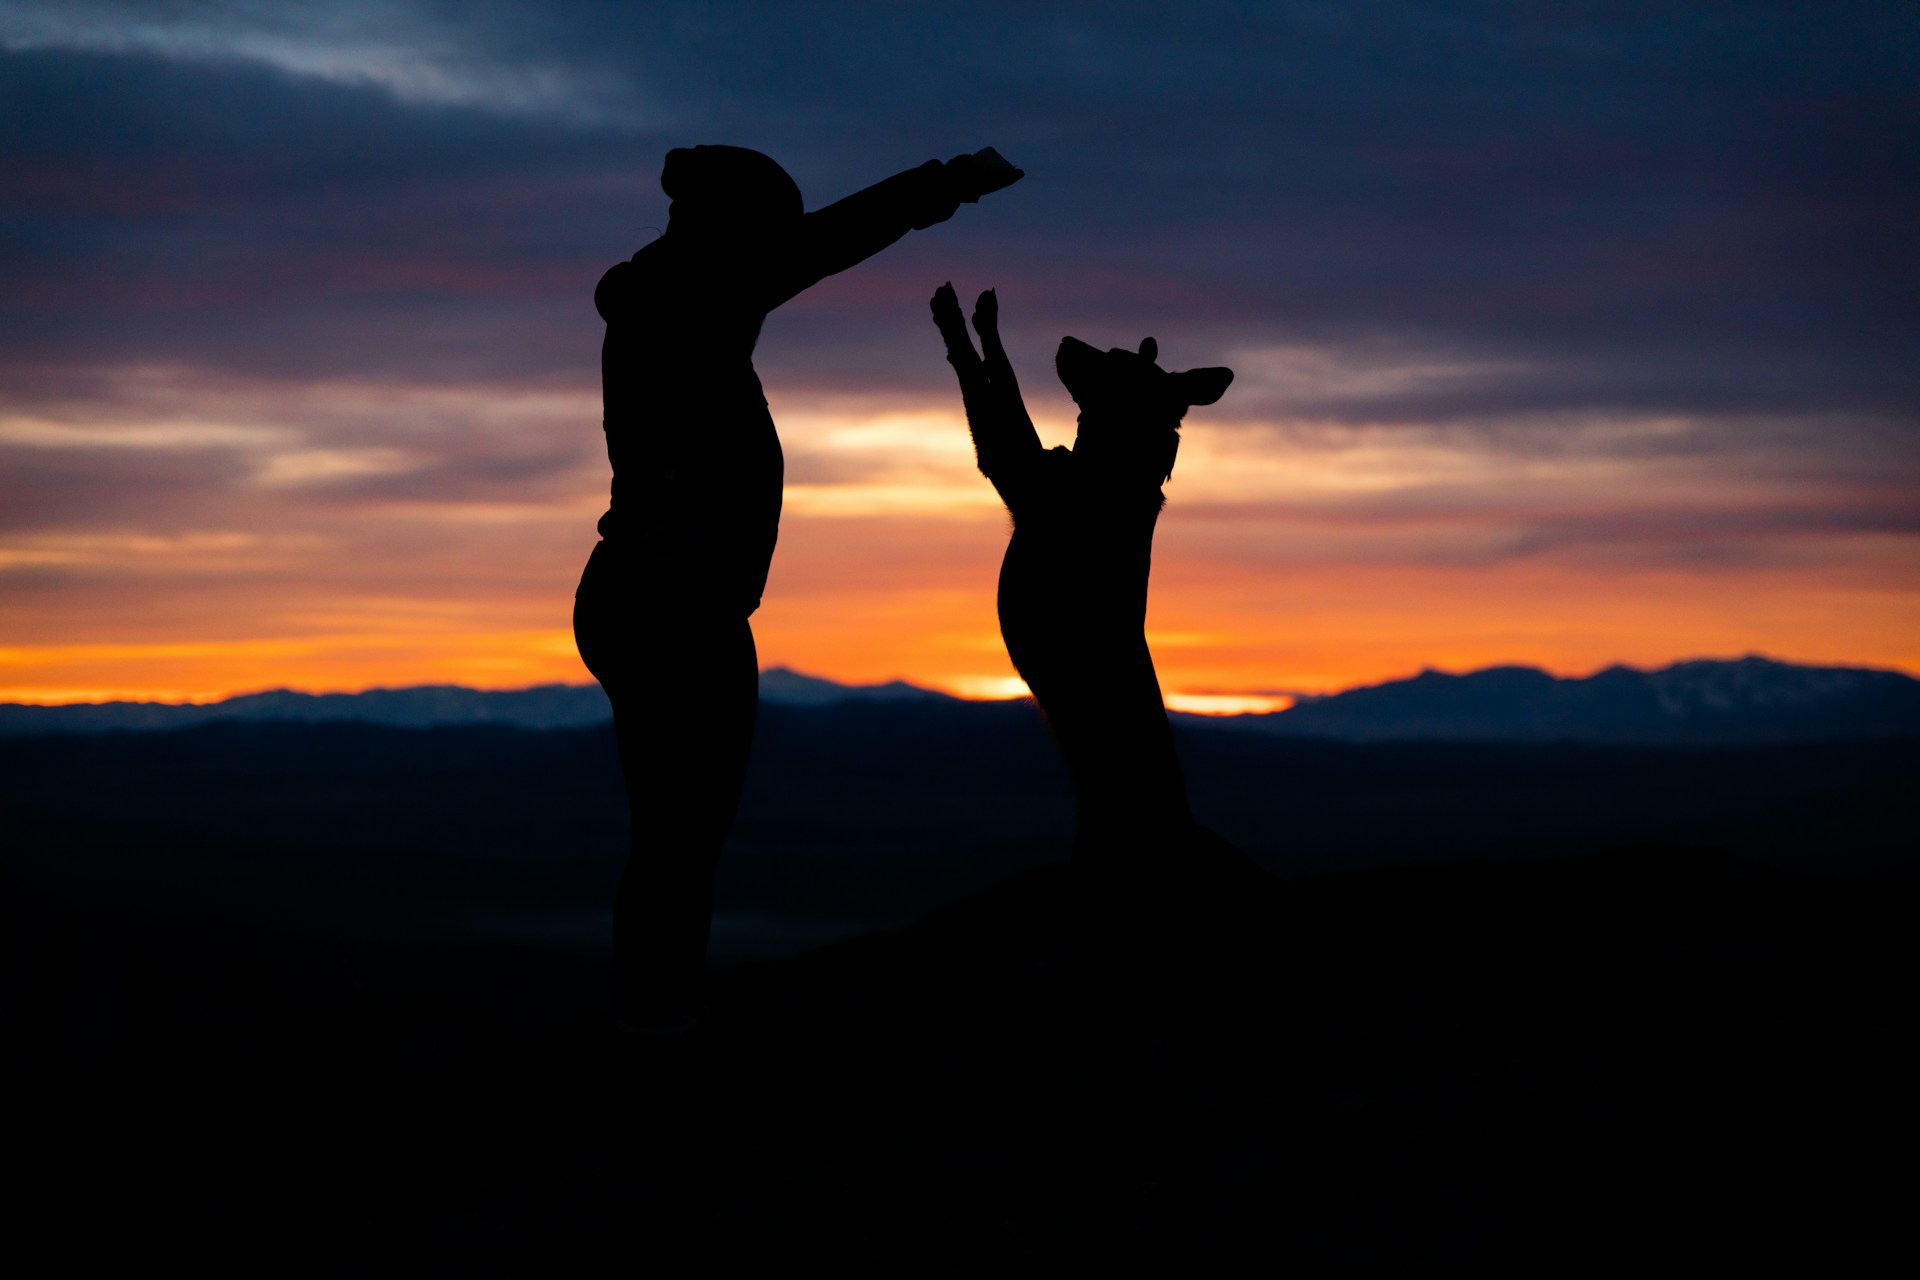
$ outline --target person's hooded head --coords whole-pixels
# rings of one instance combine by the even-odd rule
[[[722,144],[673,149],[667,156],[661,178],[662,189],[671,199],[669,227],[701,235],[777,235],[794,227],[804,212],[803,197],[796,183],[777,162],[760,152]]]

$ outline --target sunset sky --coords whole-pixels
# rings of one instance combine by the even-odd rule
[[[788,455],[787,509],[767,602],[754,620],[763,662],[855,682],[899,677],[974,696],[1019,693],[992,615],[1006,517],[978,473],[926,301],[936,284],[998,289],[1009,346],[1048,444],[1071,440],[1073,408],[1049,367],[1063,333],[1111,347],[1155,335],[1167,367],[1228,364],[1239,376],[1221,404],[1191,413],[1157,544],[1150,633],[1173,705],[1226,711],[1413,673],[1523,662],[1563,673],[1755,652],[1805,662],[1920,668],[1920,7],[1896,4],[1134,4],[30,3],[0,4],[0,700],[204,699],[257,689],[586,681],[569,633],[570,597],[606,499],[593,284],[666,224],[659,163],[671,146],[724,141],[775,155],[817,207],[904,167],[993,144],[1028,178],[805,295],[770,318],[756,357]]]

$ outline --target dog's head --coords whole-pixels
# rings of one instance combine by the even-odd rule
[[[1230,369],[1215,366],[1171,373],[1157,365],[1157,343],[1150,337],[1143,340],[1137,352],[1116,348],[1103,352],[1075,338],[1065,337],[1056,352],[1056,372],[1082,412],[1075,452],[1151,472],[1158,484],[1170,475],[1178,445],[1178,425],[1190,407],[1213,404],[1221,398],[1234,377]]]

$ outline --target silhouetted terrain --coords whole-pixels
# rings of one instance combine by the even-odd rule
[[[0,781],[10,833],[7,865],[85,886],[85,893],[277,921],[308,916],[316,931],[386,919],[397,932],[593,941],[626,826],[607,728],[537,733],[500,727],[397,731],[364,725],[231,725],[170,732],[0,741]],[[1603,852],[1657,842],[1713,848],[1785,868],[1820,871],[1898,866],[1920,801],[1910,783],[1920,750],[1913,741],[1703,749],[1477,744],[1340,744],[1187,728],[1180,738],[1199,813],[1274,870],[1285,873]],[[1030,706],[934,700],[765,708],[747,796],[722,878],[723,950],[753,947],[752,921],[805,938],[897,924],[1019,872],[1065,858],[1072,816],[1063,769]]]
[[[1769,1262],[1858,1275],[1871,1248],[1894,1244],[1905,1197],[1881,1166],[1911,1146],[1913,1035],[1915,740],[1712,749],[1311,742],[1190,729],[1180,739],[1199,813],[1288,879],[1287,900],[1266,915],[1153,923],[1186,950],[1130,999],[1137,1021],[1089,1026],[1083,997],[1103,976],[1074,973],[1061,872],[1072,824],[1063,769],[1029,706],[931,701],[769,707],[724,884],[713,1032],[702,1045],[622,1057],[593,1030],[610,1001],[604,909],[622,850],[624,812],[609,730],[250,725],[0,742],[3,1073],[23,1113],[10,1147],[34,1185],[15,1210],[75,1258],[130,1247],[246,1274],[562,1274],[715,1264],[789,1274],[1054,1275],[1091,1249],[1121,1249],[1150,1275],[1219,1270],[1230,1248],[1297,1275],[1570,1274],[1663,1256],[1715,1271]]]
[[[314,694],[278,689],[201,704],[117,702],[47,706],[0,703],[0,736],[172,730],[214,723],[363,723],[408,728],[495,724],[532,729],[578,728],[607,722],[612,714],[604,692],[596,685],[551,684],[515,690],[490,691],[456,686],[425,686],[370,690],[355,694]],[[797,706],[824,705],[837,701],[942,700],[946,695],[898,681],[868,686],[849,686],[779,667],[761,673],[761,696],[764,701]]]
[[[1731,661],[1692,661],[1648,672],[1618,666],[1585,678],[1561,678],[1527,667],[1492,668],[1460,675],[1435,672],[1304,701],[1284,712],[1230,716],[1173,715],[1175,720],[1193,726],[1349,741],[1601,742],[1623,745],[1745,745],[1920,736],[1920,681],[1897,671],[1803,666],[1750,657]],[[119,702],[54,706],[0,704],[0,736],[171,730],[212,723],[362,723],[411,728],[490,724],[537,729],[586,727],[609,719],[607,700],[597,686],[555,684],[520,690],[484,691],[455,686],[424,686],[319,696],[279,689],[201,705]],[[841,702],[956,701],[946,695],[904,682],[851,686],[777,667],[761,672],[761,701],[784,706],[819,707]]]
[[[1733,661],[1691,661],[1648,672],[1618,665],[1584,678],[1558,678],[1526,666],[1491,668],[1458,676],[1429,670],[1415,677],[1302,702],[1281,713],[1236,718],[1237,725],[1264,732],[1359,741],[1574,741],[1631,744],[1728,745],[1910,736],[1920,733],[1920,681],[1901,672],[1877,669],[1799,666],[1752,656]]]

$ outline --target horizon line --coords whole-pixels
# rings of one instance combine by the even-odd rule
[[[1323,700],[1347,692],[1402,682],[1430,674],[1465,676],[1497,670],[1533,670],[1561,680],[1583,680],[1619,668],[1645,674],[1697,663],[1730,664],[1754,660],[1809,669],[1879,671],[1920,679],[1920,663],[1914,668],[1856,663],[1804,662],[1760,652],[1747,652],[1733,657],[1699,656],[1680,658],[1654,667],[1616,661],[1579,673],[1531,663],[1496,663],[1461,669],[1424,664],[1418,671],[1327,691],[1264,689],[1236,690],[1213,688],[1169,691],[1162,695],[1168,710],[1197,715],[1228,716],[1261,712],[1253,708],[1204,710],[1174,705],[1179,702],[1285,703],[1263,709],[1275,713],[1302,702]],[[38,707],[128,705],[187,707],[217,706],[236,699],[282,693],[315,698],[433,689],[454,689],[477,693],[511,694],[544,689],[582,689],[598,687],[594,682],[549,681],[498,686],[453,683],[375,684],[354,688],[308,689],[281,685],[228,692],[210,696],[173,698],[112,695],[97,691],[75,691],[76,696],[48,699],[0,698],[0,705]],[[783,673],[852,690],[865,690],[899,684],[963,701],[985,703],[1009,702],[1032,698],[1029,691],[992,696],[965,692],[899,675],[876,681],[849,682],[777,664],[762,668],[760,674]],[[977,689],[993,684],[1023,684],[1017,677],[981,677],[966,683]]]

